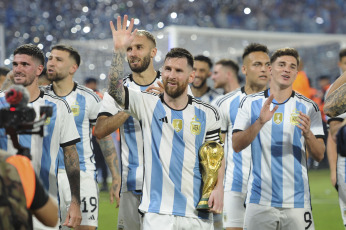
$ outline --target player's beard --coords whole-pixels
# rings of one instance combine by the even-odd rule
[[[141,58],[142,64],[142,65],[136,67],[132,66],[129,60],[128,59],[128,63],[130,67],[131,71],[135,72],[136,73],[141,73],[145,71],[148,67],[150,63],[151,58],[150,56],[150,52],[149,54],[142,59]]]
[[[188,78],[185,82],[181,83],[177,82],[177,86],[173,89],[170,87],[168,87],[168,83],[167,80],[165,80],[163,81],[165,92],[166,93],[171,97],[174,98],[176,98],[182,95],[188,85],[188,80],[189,80]]]
[[[53,73],[48,73],[47,76],[48,80],[57,82],[65,78],[66,77],[62,76],[62,74],[55,72]]]
[[[200,85],[195,85],[194,82],[191,83],[194,88],[198,89],[202,88],[206,83],[207,79],[206,77],[201,83]]]
[[[24,74],[18,73],[20,74],[16,74],[14,75],[14,79],[13,79],[15,84],[18,85],[23,85],[25,87],[30,86],[34,81],[36,76],[34,75],[29,76]],[[24,82],[23,80],[20,84],[20,82],[16,82],[16,78],[15,76],[17,75],[23,77],[24,77]]]

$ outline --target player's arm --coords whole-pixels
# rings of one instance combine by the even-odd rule
[[[58,206],[56,202],[49,196],[48,200],[47,201],[41,208],[34,210],[31,211],[38,220],[46,226],[53,227],[57,225],[58,219]]]
[[[337,180],[336,172],[337,164],[337,147],[335,142],[332,138],[330,130],[329,133],[327,140],[327,154],[330,170],[330,174],[331,182],[333,186],[336,186]]]
[[[64,154],[64,161],[67,175],[71,191],[71,202],[66,219],[63,225],[70,227],[75,227],[80,225],[82,219],[80,209],[80,171],[79,158],[75,144],[62,147]]]
[[[120,127],[120,126],[131,116],[126,113],[122,111],[121,111],[116,114],[112,116],[108,116],[102,115],[97,118],[96,127],[95,125],[94,135],[99,139],[103,138],[112,133]]]
[[[119,173],[118,159],[116,151],[112,137],[109,135],[99,140],[98,140],[101,149],[106,162],[110,170],[112,177],[112,185],[110,191],[110,202],[113,203],[115,197],[117,203],[117,207],[119,207],[120,198],[119,194],[121,185],[121,179]]]
[[[117,21],[117,31],[115,28],[113,22],[110,22],[110,25],[112,33],[114,46],[114,50],[113,55],[112,62],[109,73],[109,79],[110,83],[108,88],[108,92],[115,100],[120,106],[124,107],[125,103],[125,92],[124,87],[122,83],[122,79],[119,78],[124,75],[124,65],[127,48],[129,47],[131,43],[134,39],[137,28],[132,32],[134,24],[134,19],[132,18],[129,26],[127,30],[127,23],[128,15],[124,15],[123,23],[121,23],[121,18],[122,17],[118,16]]]
[[[345,72],[335,81],[328,92],[323,109],[325,114],[326,114],[330,117],[334,117],[339,115],[345,112],[346,110],[346,99],[345,95],[346,91],[346,72]]]
[[[273,109],[274,110],[270,110],[270,106],[275,95],[271,94],[262,107],[259,118],[248,128],[246,130],[233,132],[232,137],[232,146],[235,152],[239,152],[244,149],[248,146],[250,145],[266,122],[270,120],[277,109],[278,108],[277,104]]]

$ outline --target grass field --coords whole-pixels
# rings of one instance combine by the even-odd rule
[[[315,230],[343,230],[344,228],[342,222],[340,211],[338,203],[338,196],[336,191],[331,185],[329,178],[329,170],[310,170],[309,175],[310,186],[312,202],[313,214],[315,225]],[[118,209],[115,208],[115,205],[111,205],[109,202],[109,194],[106,192],[101,192],[100,195],[99,222],[99,230],[116,230],[117,216]]]

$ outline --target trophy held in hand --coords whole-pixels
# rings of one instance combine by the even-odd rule
[[[202,165],[202,178],[203,182],[202,197],[197,206],[196,209],[202,211],[209,211],[208,203],[209,197],[217,182],[218,175],[218,171],[221,166],[224,154],[223,147],[218,143],[214,141],[207,141],[200,147],[199,152],[200,162]]]

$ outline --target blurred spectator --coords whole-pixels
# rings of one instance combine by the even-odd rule
[[[338,65],[341,71],[341,73],[344,73],[346,70],[346,48],[344,49],[342,49],[339,53],[339,60]]]
[[[9,71],[10,73],[10,69],[9,69],[5,67],[0,67],[0,88],[1,88],[3,83],[5,80],[8,73]]]
[[[38,82],[39,86],[46,86],[51,84],[53,82],[51,81],[47,78],[47,70],[48,69],[44,68],[41,74],[38,79]]]
[[[311,99],[311,92],[309,80],[304,70],[304,65],[302,60],[301,59],[298,67],[298,71],[299,71],[295,80],[293,83],[293,90],[298,92],[306,97]]]

